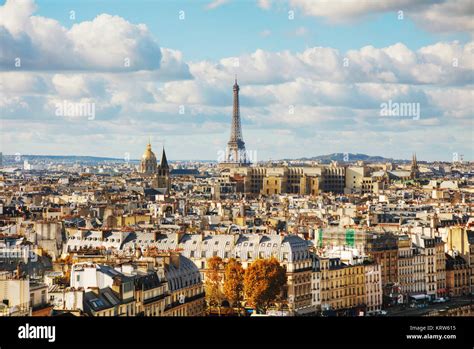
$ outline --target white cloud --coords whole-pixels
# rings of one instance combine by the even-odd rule
[[[258,0],[257,3],[260,8],[265,9],[267,10],[271,8],[272,4],[272,0]]]
[[[16,1],[8,0],[4,5],[0,7],[0,17],[1,21],[0,24],[6,28],[9,32],[16,36],[22,33],[27,27],[31,25],[29,17],[37,8],[33,0]]]
[[[428,7],[419,13],[414,13],[413,18],[430,31],[437,32],[461,32],[465,31],[472,34],[474,30],[474,22],[473,18],[474,14],[474,2],[470,0],[446,0],[446,1],[434,4]]]
[[[82,71],[125,72],[145,70],[151,70],[160,71],[160,75],[166,80],[178,78],[190,77],[188,68],[180,52],[160,47],[145,24],[133,24],[118,16],[102,14],[90,21],[85,21],[74,25],[69,29],[62,26],[56,20],[33,15],[36,7],[32,0],[24,1],[7,0],[4,6],[0,7],[0,32],[2,39],[0,46],[2,53],[0,57],[0,69],[5,71],[20,70],[67,71],[67,70]],[[21,60],[21,67],[15,67],[17,57]]]
[[[322,17],[327,19],[332,22],[344,22],[362,19],[374,14],[403,11],[404,15],[412,18],[429,30],[439,32],[472,32],[474,29],[474,21],[471,19],[474,14],[474,3],[470,0],[394,0],[376,1],[370,0],[348,1],[308,0],[289,0],[289,5],[301,11],[303,15],[309,16]]]
[[[33,74],[26,72],[4,72],[0,74],[0,92],[5,95],[10,94],[16,95],[21,94],[43,94],[48,92],[51,88],[51,86],[48,79],[38,74]]]
[[[168,139],[169,146],[182,157],[212,158],[216,147],[223,147],[227,141],[232,104],[232,87],[234,74],[238,74],[241,91],[241,109],[245,139],[249,148],[263,151],[262,156],[275,156],[289,152],[288,156],[314,155],[329,152],[361,152],[374,153],[374,144],[380,141],[379,155],[388,155],[399,141],[401,151],[414,147],[429,147],[419,139],[446,134],[433,151],[467,152],[472,124],[473,98],[474,43],[440,42],[413,50],[401,43],[381,48],[369,46],[345,52],[329,47],[310,47],[299,52],[286,51],[272,52],[260,49],[250,53],[213,61],[186,62],[180,51],[159,46],[144,25],[135,25],[122,18],[103,14],[90,21],[77,24],[70,29],[63,28],[57,21],[32,15],[35,9],[33,2],[25,2],[23,7],[13,7],[10,0],[0,11],[9,16],[0,23],[4,53],[0,60],[3,70],[0,74],[0,100],[3,133],[11,133],[28,139],[28,144],[45,152],[56,153],[53,144],[67,145],[68,152],[79,154],[117,155],[117,145],[132,153],[141,154],[148,135]],[[380,118],[380,102],[393,101],[421,103],[421,118]],[[96,119],[60,118],[54,115],[55,106],[63,101],[96,103]],[[12,58],[20,51],[23,69],[11,69]],[[130,57],[131,69],[125,72],[121,66],[126,55]],[[357,14],[350,3],[345,11]],[[332,9],[320,9],[327,17]],[[11,147],[4,137],[2,146]],[[14,147],[23,147],[16,138]],[[182,105],[186,111],[182,114],[178,113]],[[383,145],[391,138],[391,145]]]
[[[68,39],[71,41],[74,48],[74,55],[80,57],[79,59],[84,61],[84,65],[99,70],[117,70],[121,71],[146,69],[149,70],[154,70],[159,68],[161,59],[161,51],[158,44],[152,37],[146,26],[142,24],[134,25],[120,17],[103,14],[98,16],[92,21],[87,21],[74,25],[68,33]],[[130,64],[129,70],[127,63]]]
[[[377,13],[407,9],[412,8],[418,8],[424,5],[428,5],[440,0],[420,0],[416,1],[410,0],[397,0],[375,1],[370,0],[348,1],[309,0],[289,0],[289,4],[301,10],[303,15],[307,15],[321,17],[325,17],[336,22],[349,20],[355,17],[364,17],[372,13]]]
[[[68,98],[74,98],[91,97],[100,98],[106,94],[107,80],[100,76],[95,75],[75,74],[54,74],[51,80],[58,96]]]
[[[223,5],[229,2],[229,0],[213,0],[205,7],[208,9],[214,9]]]
[[[402,43],[398,43],[384,48],[376,48],[372,46],[365,46],[358,50],[350,50],[344,54],[335,49],[326,47],[316,47],[308,48],[302,52],[292,53],[288,51],[272,52],[261,50],[235,57],[224,58],[216,63],[205,61],[190,64],[191,73],[198,80],[204,80],[214,84],[222,85],[222,81],[229,81],[234,74],[238,74],[239,79],[247,84],[272,84],[293,81],[298,78],[310,78],[318,81],[349,82],[369,82],[392,83],[460,85],[471,84],[474,71],[474,42],[463,44],[455,41],[440,43],[423,47],[416,51],[411,50]]]

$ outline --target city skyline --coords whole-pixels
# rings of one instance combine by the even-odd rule
[[[291,158],[262,160],[258,160],[255,162],[249,162],[249,166],[255,163],[266,163],[288,161],[315,161],[311,159],[324,158],[330,159],[339,157],[342,158],[346,157],[347,161],[342,160],[343,162],[350,163],[354,163],[358,161],[366,161],[359,158],[360,157],[378,158],[400,162],[411,162],[413,154],[409,157],[400,159],[386,158],[382,155],[375,154],[347,153],[333,153],[329,154],[316,154],[310,157]],[[21,160],[16,160],[16,162],[20,162],[27,160],[31,157],[38,158],[85,158],[96,159],[99,161],[128,161],[138,163],[141,161],[140,156],[133,158],[124,157],[120,158],[116,157],[101,156],[81,155],[68,154],[64,155],[44,154],[2,154],[5,162],[5,157],[13,157],[17,156]],[[445,162],[440,160],[430,161],[418,160],[423,163],[463,163],[468,164],[469,162],[464,159],[464,155],[456,153],[452,155],[456,158]],[[186,159],[170,159],[169,162],[199,162],[220,163],[219,159]],[[378,162],[374,160],[369,160],[368,163]],[[158,147],[152,149],[163,149],[163,147]],[[329,159],[322,163],[329,163]]]
[[[122,158],[125,152],[138,159],[149,137],[156,147],[165,144],[170,159],[216,159],[226,147],[232,115],[232,85],[236,73],[239,78],[242,126],[247,150],[257,152],[259,160],[309,157],[335,153],[361,153],[408,160],[415,151],[421,161],[453,161],[453,154],[462,154],[467,162],[472,160],[473,113],[472,90],[473,59],[472,22],[467,20],[472,7],[468,1],[409,3],[388,3],[382,7],[365,1],[363,14],[356,6],[334,4],[323,10],[309,2],[292,0],[235,3],[231,1],[159,3],[140,2],[141,6],[120,2],[112,8],[109,1],[77,4],[69,2],[44,1],[2,2],[0,24],[8,48],[0,60],[3,99],[1,103],[2,153],[10,154],[102,156]],[[87,114],[66,113],[71,104]],[[402,104],[414,109],[391,113]],[[222,27],[218,34],[212,30],[216,24]]]

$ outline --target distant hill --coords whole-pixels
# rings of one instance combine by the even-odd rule
[[[27,160],[32,163],[43,162],[66,163],[94,164],[107,163],[119,163],[127,161],[123,158],[101,157],[87,156],[65,155],[20,155],[19,161],[17,155],[9,155],[3,154],[3,165],[21,162]],[[324,164],[328,164],[332,161],[345,162],[353,162],[361,160],[368,163],[379,162],[393,162],[397,163],[411,161],[409,160],[395,160],[391,158],[387,158],[380,156],[372,156],[364,154],[342,153],[333,153],[326,155],[322,155],[311,157],[305,157],[293,159],[281,159],[284,161],[317,161]],[[209,160],[192,160],[198,162],[216,162]],[[128,160],[133,163],[137,162],[140,160],[134,159]]]
[[[316,156],[312,157],[306,157],[295,159],[286,159],[284,160],[301,161],[318,161],[322,163],[330,163],[331,161],[346,162],[353,162],[361,160],[365,162],[405,162],[408,160],[395,160],[391,158],[387,158],[380,156],[372,156],[364,154],[342,153],[332,153],[332,154]]]

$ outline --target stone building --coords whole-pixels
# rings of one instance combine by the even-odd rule
[[[447,293],[449,297],[465,296],[469,294],[470,284],[470,270],[469,265],[466,260],[459,255],[452,256],[446,253],[446,283]]]

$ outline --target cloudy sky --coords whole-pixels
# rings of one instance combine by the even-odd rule
[[[156,151],[165,143],[169,159],[216,159],[229,138],[232,106],[232,84],[236,73],[241,87],[241,110],[243,134],[247,149],[257,154],[258,160],[320,155],[337,152],[358,153],[408,159],[414,151],[420,160],[452,160],[453,153],[463,154],[465,160],[473,160],[474,74],[474,2],[470,0],[343,0],[339,1],[305,0],[126,1],[0,0],[0,94],[1,152],[8,154],[84,155],[139,158],[150,136]],[[419,115],[403,112],[383,116],[381,105],[388,104],[419,106]]]

